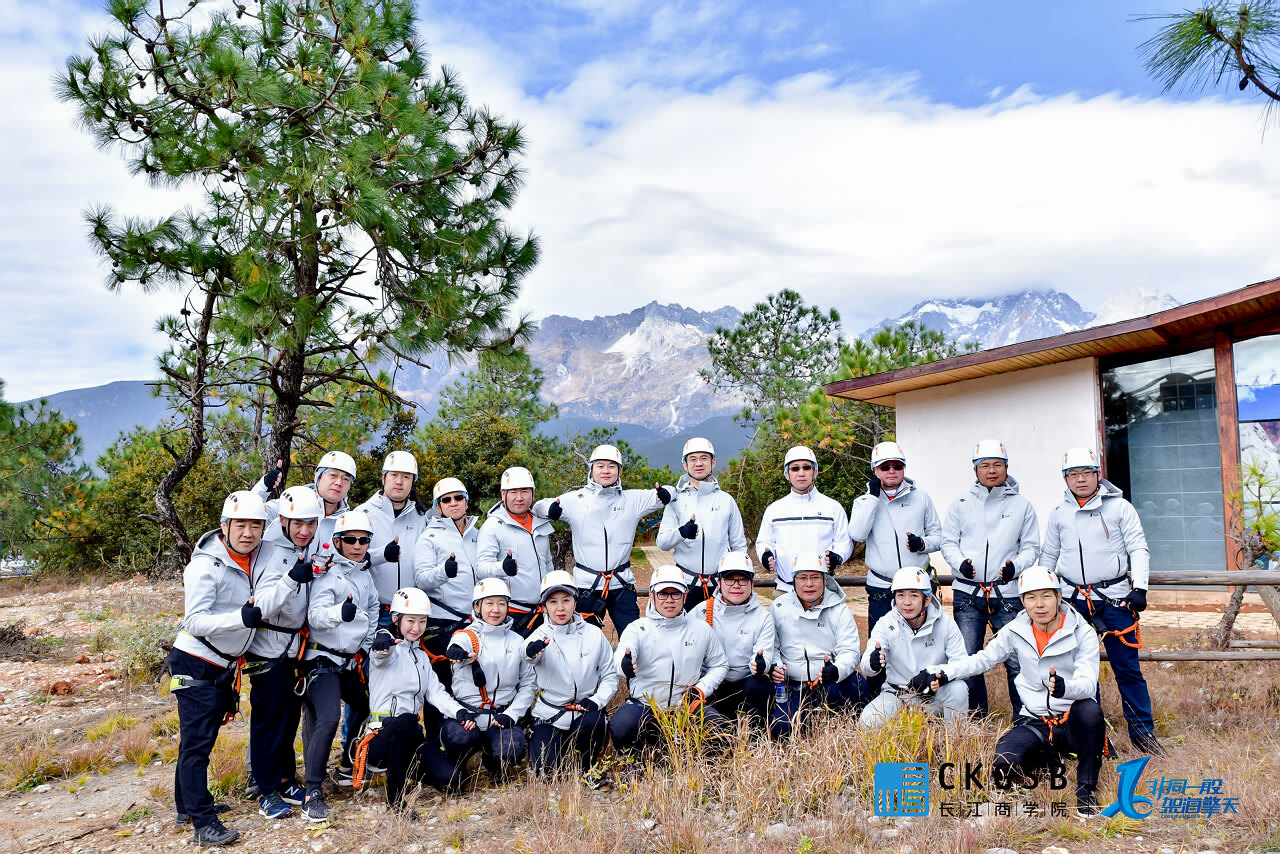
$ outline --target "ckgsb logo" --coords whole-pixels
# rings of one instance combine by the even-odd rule
[[[874,770],[874,805],[876,815],[888,817],[917,816],[927,816],[929,812],[930,770],[928,765],[923,763],[876,763]]]

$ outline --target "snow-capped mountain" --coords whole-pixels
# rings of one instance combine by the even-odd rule
[[[864,332],[862,337],[868,337],[883,328],[896,326],[912,320],[930,329],[940,331],[962,344],[977,342],[983,350],[1147,315],[1179,305],[1171,296],[1151,288],[1135,286],[1118,290],[1109,296],[1098,314],[1085,310],[1070,295],[1054,290],[1026,290],[1018,293],[984,299],[932,299],[921,302],[899,317],[884,320]]]

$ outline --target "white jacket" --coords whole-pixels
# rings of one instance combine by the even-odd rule
[[[637,677],[629,680],[629,698],[644,704],[651,699],[659,706],[665,708],[679,703],[690,688],[697,686],[708,698],[726,677],[728,666],[724,651],[710,626],[696,615],[683,612],[672,618],[662,617],[651,600],[644,616],[628,625],[622,634],[614,654],[614,660],[620,672],[626,651],[631,651]]]
[[[335,512],[320,520],[313,542],[317,544],[324,543],[331,543],[336,519],[340,515],[350,509],[349,503],[345,497]],[[268,515],[268,527],[279,518],[279,498],[270,498],[271,492],[265,485],[264,481],[261,477],[250,489],[264,500]],[[303,484],[314,491],[314,484]]]
[[[802,494],[792,491],[769,505],[764,512],[756,542],[756,549],[762,560],[765,551],[772,551],[777,561],[776,569],[781,589],[789,590],[795,557],[801,552],[815,552],[820,555],[827,551],[837,554],[843,563],[852,553],[853,546],[849,536],[847,515],[838,502],[824,495],[814,486],[809,492]]]
[[[426,515],[419,513],[414,501],[408,501],[400,512],[396,513],[391,502],[381,491],[357,508],[368,514],[374,528],[369,551],[370,567],[381,605],[390,605],[395,592],[401,588],[415,586],[415,555],[417,543],[426,523]],[[399,561],[387,562],[384,556],[385,546],[396,540],[400,547]]]
[[[370,657],[369,680],[370,712],[392,716],[408,713],[415,714],[422,709],[424,702],[428,702],[449,719],[455,718],[461,707],[441,684],[433,671],[429,657],[420,644],[399,640],[387,650],[372,652]]]
[[[542,578],[554,569],[550,552],[549,537],[553,531],[553,525],[547,519],[533,516],[532,531],[527,530],[509,514],[505,506],[500,503],[492,508],[479,532],[477,548],[477,569],[480,577],[499,577],[508,584],[514,602],[531,609],[539,603]],[[508,577],[502,567],[509,549],[517,565],[516,575]]]
[[[763,652],[767,665],[771,667],[776,639],[773,621],[769,612],[754,593],[746,602],[738,605],[731,605],[724,601],[721,592],[717,591],[711,600],[712,614],[710,624],[725,653],[728,667],[726,681],[739,681],[751,675],[749,667],[751,661],[758,652]],[[696,618],[705,618],[707,603],[703,602],[690,612]]]
[[[1015,571],[1014,581],[995,587],[1004,598],[1018,599],[1017,578],[1023,570],[1035,564],[1039,551],[1039,533],[1037,516],[1029,501],[1019,493],[1017,482],[1010,476],[1004,485],[988,489],[975,482],[967,494],[951,504],[942,529],[942,553],[953,574],[953,589],[976,596],[979,592],[975,582],[990,584],[997,581],[1006,560],[1012,560]],[[972,560],[976,580],[970,581],[961,576],[959,568],[964,559]]]
[[[655,489],[622,489],[617,485],[602,487],[594,481],[566,493],[555,499],[543,499],[534,504],[533,513],[547,519],[547,509],[558,499],[562,512],[561,520],[570,524],[575,562],[574,581],[584,595],[602,590],[604,585],[598,574],[626,566],[616,573],[616,579],[634,586],[635,577],[629,566],[637,526],[644,517],[663,507]],[[610,591],[618,589],[616,582]]]
[[[249,576],[237,565],[227,550],[219,529],[205,533],[198,541],[191,559],[183,573],[184,616],[173,647],[224,668],[243,655],[254,639],[255,631],[244,626],[241,616],[241,608],[254,593],[254,583],[261,574],[273,550],[260,547],[250,556],[250,571]]]
[[[967,653],[963,638],[957,624],[934,597],[930,596],[924,625],[914,631],[895,607],[872,628],[860,664],[861,673],[869,677],[876,675],[869,662],[878,642],[881,647],[887,685],[896,688],[906,687],[912,678],[925,668],[933,672],[942,665],[965,657]]]
[[[505,713],[518,722],[529,710],[536,692],[534,667],[525,655],[526,640],[511,630],[512,621],[509,617],[502,625],[494,626],[476,618],[464,629],[453,634],[449,645],[458,645],[469,651],[474,648],[466,632],[473,632],[479,640],[479,652],[476,660],[485,674],[486,684],[483,692],[474,683],[471,661],[453,662],[452,694],[461,704],[471,710],[487,708],[495,714]],[[492,714],[479,714],[476,723],[480,730],[487,730],[492,722]],[[487,695],[493,707],[483,707],[483,700]]]
[[[556,729],[568,729],[581,713],[564,711],[565,706],[590,698],[602,711],[616,693],[619,677],[613,658],[613,651],[602,631],[576,614],[569,623],[557,627],[545,621],[531,634],[526,644],[545,639],[551,641],[533,662],[537,689],[532,711],[536,721],[552,721]]]
[[[912,479],[905,478],[893,498],[883,491],[878,497],[866,493],[854,500],[849,513],[849,535],[852,540],[866,542],[867,587],[889,588],[894,574],[903,567],[926,567],[929,562],[929,554],[941,547],[941,522],[929,494],[917,487]],[[924,540],[924,552],[910,552],[907,544],[908,532]]]
[[[350,657],[363,648],[367,649],[378,624],[379,614],[379,602],[377,592],[366,561],[358,565],[337,553],[328,570],[311,582],[311,596],[308,613],[310,637],[304,660],[323,659],[344,666],[350,664]],[[352,622],[341,621],[341,610],[349,594],[358,609]],[[327,653],[319,649],[311,648],[311,644],[318,644],[343,654]]]
[[[735,500],[722,491],[714,477],[700,483],[694,481],[686,474],[681,477],[674,491],[672,500],[664,509],[656,541],[659,549],[673,551],[675,563],[689,575],[706,577],[715,576],[721,557],[728,552],[746,552],[747,546],[740,510]],[[694,539],[685,539],[678,529],[693,517],[698,530]]]
[[[789,681],[811,681],[820,677],[824,664],[824,656],[837,666],[841,682],[856,671],[860,649],[860,636],[857,624],[841,590],[829,576],[823,599],[811,609],[806,610],[794,592],[787,593],[775,600],[770,609],[776,636],[776,648],[771,664],[784,664]]]
[[[1132,587],[1146,590],[1149,581],[1150,553],[1140,519],[1133,505],[1123,498],[1123,492],[1105,479],[1100,481],[1098,492],[1082,507],[1068,489],[1063,501],[1050,512],[1039,564],[1057,571],[1061,578],[1064,597],[1076,593],[1075,585],[1086,586],[1124,578],[1092,592],[1091,598],[1098,600],[1101,594],[1113,599],[1124,598],[1132,588],[1126,572],[1132,571]]]
[[[300,548],[286,539],[276,525],[276,532],[281,534],[269,543],[265,537],[262,547],[261,572],[254,584],[254,604],[262,610],[262,620],[266,624],[258,627],[248,650],[250,654],[266,659],[274,659],[286,655],[296,655],[301,639],[299,632],[306,623],[310,586],[294,582],[288,574],[302,552],[304,561],[310,548]]]
[[[432,619],[470,619],[472,612],[472,597],[474,586],[479,580],[477,552],[479,530],[476,524],[478,517],[472,516],[465,517],[464,532],[459,532],[454,520],[429,512],[425,526],[414,551],[414,574],[416,585],[428,594],[433,607]],[[459,567],[455,578],[449,578],[445,572],[445,564],[452,553]]]
[[[1075,701],[1095,697],[1098,688],[1099,666],[1099,641],[1094,629],[1074,608],[1064,604],[1059,608],[1065,619],[1064,625],[1051,638],[1042,655],[1037,651],[1029,612],[1023,611],[992,637],[983,650],[947,664],[941,668],[950,679],[960,679],[984,673],[1013,655],[1021,668],[1015,678],[1015,686],[1023,704],[1020,714],[1036,718],[1047,715],[1057,715],[1068,710]],[[1064,697],[1058,698],[1050,696],[1048,684],[1050,666],[1065,682]]]

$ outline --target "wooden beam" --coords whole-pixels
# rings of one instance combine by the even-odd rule
[[[1138,652],[1139,661],[1166,662],[1229,661],[1280,661],[1280,651],[1254,650],[1200,651],[1182,650],[1172,651],[1143,649]],[[1108,660],[1105,648],[1099,652],[1101,660]]]
[[[1238,528],[1240,510],[1238,498],[1241,492],[1238,407],[1232,338],[1223,330],[1215,330],[1214,349],[1218,427],[1224,510],[1224,534],[1228,570],[1242,569],[1243,558],[1240,546],[1230,534]]]
[[[1280,641],[1272,640],[1231,640],[1228,644],[1230,649],[1269,649],[1280,650]]]

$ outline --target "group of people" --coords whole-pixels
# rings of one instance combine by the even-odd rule
[[[1097,813],[1094,791],[1107,740],[1099,699],[1099,634],[1107,648],[1135,748],[1158,753],[1148,692],[1137,662],[1138,614],[1145,608],[1149,553],[1135,510],[1101,474],[1094,451],[1069,449],[1061,465],[1067,494],[1050,515],[1042,546],[1036,513],[1010,476],[1003,444],[984,439],[973,452],[975,483],[940,519],[929,496],[908,476],[901,446],[883,441],[872,451],[872,479],[849,511],[817,489],[818,458],[803,445],[788,450],[781,468],[791,490],[765,510],[754,547],[764,568],[777,575],[777,595],[768,605],[755,594],[755,572],[737,502],[718,487],[714,447],[704,438],[684,446],[681,479],[672,487],[622,489],[622,454],[610,444],[594,448],[585,486],[538,500],[533,475],[520,466],[502,472],[499,501],[478,524],[466,485],[451,476],[434,483],[429,506],[419,497],[417,461],[404,450],[386,455],[379,492],[354,510],[348,502],[356,461],[339,450],[323,455],[311,483],[282,490],[280,464],[250,488],[227,496],[219,528],[202,536],[184,573],[185,616],[166,665],[182,725],[174,794],[180,823],[192,824],[197,845],[229,844],[239,833],[224,826],[206,782],[209,757],[220,726],[237,714],[241,674],[250,679],[249,766],[261,816],[281,819],[297,808],[312,823],[331,818],[322,790],[340,727],[342,752],[332,778],[338,786],[360,786],[373,772],[385,772],[388,806],[407,812],[406,793],[419,781],[448,794],[465,786],[468,761],[478,752],[492,779],[508,779],[527,758],[534,774],[576,773],[599,784],[598,760],[610,740],[630,774],[641,750],[661,742],[664,715],[687,714],[712,731],[727,732],[741,715],[772,738],[786,738],[818,708],[849,710],[867,727],[880,727],[903,706],[918,706],[949,721],[988,711],[983,673],[1004,663],[1015,720],[996,747],[995,775],[1019,781],[1064,753],[1078,756],[1076,798],[1081,815]],[[660,509],[657,546],[673,552],[674,564],[653,570],[643,617],[630,561],[639,522]],[[855,540],[865,542],[869,634],[865,646],[834,570],[850,558]],[[573,573],[552,567],[550,537],[557,520],[572,529]],[[939,551],[954,572],[952,614],[944,611],[929,556]],[[298,781],[294,741],[301,725],[304,779]],[[608,712],[623,676],[628,681],[625,702]],[[602,630],[606,616],[619,636],[615,648]]]

